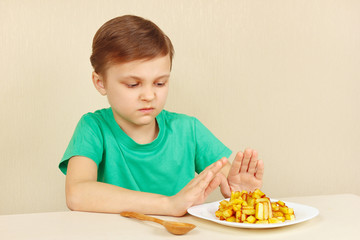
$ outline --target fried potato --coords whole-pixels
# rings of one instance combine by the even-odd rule
[[[283,201],[271,202],[269,198],[260,190],[256,189],[253,193],[245,191],[239,192],[239,191],[231,193],[230,201],[223,200],[219,203],[219,207],[215,214],[218,219],[227,221],[232,222],[244,223],[257,224],[270,224],[279,223],[283,222],[287,220],[295,220],[295,214],[293,209],[286,206],[286,205]]]

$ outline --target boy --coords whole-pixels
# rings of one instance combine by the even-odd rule
[[[224,197],[230,197],[231,191],[244,190],[252,191],[262,186],[263,162],[257,159],[257,152],[250,149],[238,153],[231,166],[226,160],[232,152],[215,137],[196,118],[163,110],[166,100],[174,51],[170,39],[153,23],[140,17],[128,15],[112,19],[103,25],[94,36],[92,54],[90,59],[94,70],[92,76],[93,84],[100,94],[107,96],[110,108],[86,114],[81,119],[61,161],[59,167],[66,176],[66,201],[70,210],[117,213],[124,211],[134,211],[150,214],[180,216],[184,215],[189,207],[203,203],[208,195],[219,186]],[[200,173],[195,178],[195,172]]]

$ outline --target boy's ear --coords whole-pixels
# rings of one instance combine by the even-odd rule
[[[101,95],[105,96],[106,94],[106,90],[104,84],[103,78],[98,74],[94,71],[92,74],[92,80],[95,87]]]

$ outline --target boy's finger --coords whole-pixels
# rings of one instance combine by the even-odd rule
[[[231,196],[231,190],[228,182],[226,177],[223,174],[219,173],[221,174],[217,174],[220,175],[221,183],[220,181],[220,186],[221,192],[224,196],[229,197]]]
[[[199,176],[195,179],[198,181],[194,182],[194,185],[200,187],[201,190],[206,189],[206,188],[211,180],[212,180],[214,176],[211,171],[207,172],[202,175],[197,175]]]
[[[215,172],[213,171],[217,172],[221,170],[226,164],[227,162],[227,158],[224,157],[214,163],[212,164],[208,167],[205,169],[209,168],[209,170]]]
[[[196,179],[194,183],[197,184],[196,182],[200,181],[205,180],[206,184],[208,184],[222,168],[226,165],[227,161],[227,160],[224,156],[223,158],[210,165],[201,172],[195,179]]]
[[[241,163],[242,165],[243,154],[242,152],[238,152],[235,157],[232,163],[231,167],[229,171],[229,175],[232,176],[230,175],[235,175],[239,173],[240,171]]]
[[[251,149],[247,149],[244,151],[244,155],[242,163],[240,168],[240,172],[247,172],[248,170],[250,160],[252,156],[252,151]]]
[[[205,198],[219,186],[221,182],[221,179],[219,175],[216,175],[210,182],[207,186],[204,192],[204,194]]]
[[[256,172],[256,168],[258,160],[258,153],[254,150],[252,154],[252,156],[250,160],[248,171],[250,174],[254,174]]]
[[[262,160],[258,160],[257,167],[256,166],[257,170],[255,176],[257,179],[261,179],[263,178],[264,170],[264,164]]]
[[[206,172],[205,171],[206,169],[202,172],[205,172],[205,173],[201,176],[199,174],[198,179],[199,183],[198,183],[201,189],[207,189],[214,179],[216,179],[218,174],[224,165],[222,165],[223,162],[219,160],[212,165],[208,166],[210,167]],[[221,183],[219,182],[217,186],[216,187]],[[214,183],[213,184],[214,186]]]
[[[222,158],[213,164],[214,165],[210,167],[209,171],[211,171],[214,175],[214,176],[221,171],[221,169],[225,167],[227,162],[227,158],[224,157]]]

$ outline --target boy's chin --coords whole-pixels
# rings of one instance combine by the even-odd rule
[[[155,117],[151,116],[143,116],[142,118],[137,121],[137,125],[141,126],[141,125],[145,126],[143,125],[150,125],[154,123],[155,121]]]

